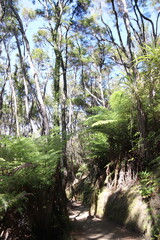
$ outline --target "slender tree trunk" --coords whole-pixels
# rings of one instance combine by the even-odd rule
[[[7,56],[8,62],[7,73],[9,80],[10,85],[12,93],[14,105],[14,111],[13,109],[16,125],[16,134],[19,138],[20,134],[19,122],[18,115],[18,106],[17,101],[16,94],[13,81],[12,79],[11,72],[10,58],[6,45],[4,44]]]
[[[62,160],[63,166],[67,172],[68,169],[67,164],[66,147],[67,149],[67,138],[66,123],[66,101],[64,101],[66,100],[62,101],[61,106],[61,120],[62,136]]]
[[[42,135],[45,134],[43,135],[48,135],[49,133],[49,126],[47,114],[46,109],[42,96],[40,88],[38,75],[34,66],[30,52],[30,48],[28,40],[25,36],[23,34],[24,40],[26,47],[27,52],[30,65],[34,79],[36,90],[37,98],[39,102],[40,111],[42,116]]]
[[[69,106],[68,119],[68,130],[71,134],[73,129],[72,125],[72,121],[73,111],[73,107],[71,99],[71,97],[70,95],[69,102]]]
[[[140,139],[139,152],[143,159],[146,159],[147,155],[148,155],[147,150],[147,116],[143,108],[140,96],[137,96],[136,91],[134,94],[137,101],[137,117],[138,129],[140,133]],[[130,21],[127,6],[126,0],[121,0],[124,8],[124,12],[123,17],[127,34],[127,42],[128,48],[130,55],[130,63],[134,78],[134,82],[137,82],[139,75],[138,77],[138,73],[134,63],[135,59],[134,52],[132,48],[133,46],[133,44],[131,36],[130,25]]]
[[[100,94],[101,98],[102,106],[105,107],[105,102],[103,89],[102,84],[102,73],[101,69],[99,69],[99,73],[98,86],[99,84]]]
[[[61,101],[61,118],[62,136],[62,160],[63,166],[65,171],[64,172],[65,184],[67,183],[68,168],[67,157],[67,123],[66,119],[67,105],[67,86],[66,69],[61,55],[62,72],[63,82],[62,100]]]
[[[42,136],[43,134],[45,135],[49,134],[49,126],[47,114],[46,109],[42,96],[40,88],[39,79],[37,72],[33,63],[33,61],[31,55],[30,47],[29,42],[27,38],[24,30],[22,21],[19,15],[13,6],[11,0],[9,5],[15,16],[19,24],[19,27],[24,41],[28,57],[29,62],[33,77],[35,85],[37,98],[39,103],[40,111],[42,118]]]
[[[32,133],[35,133],[37,129],[33,121],[29,115],[30,112],[29,107],[28,93],[28,89],[27,82],[24,76],[23,79],[23,80],[25,92],[25,105],[26,113],[26,117],[30,123],[31,125]]]
[[[3,113],[2,108],[3,110],[3,97],[5,89],[7,79],[5,79],[0,93],[0,120],[2,117]]]
[[[130,61],[133,66],[134,54],[134,53],[132,49],[133,44],[131,36],[130,25],[130,21],[128,12],[126,0],[121,0],[122,3],[124,8],[124,12],[123,17],[125,25],[125,26],[127,33],[127,43],[130,55]]]
[[[54,75],[54,91],[55,99],[59,104],[60,92],[60,75],[61,59],[61,54],[59,50],[56,49],[54,50],[55,54],[55,60]]]
[[[3,5],[3,1],[0,1],[0,21],[2,21],[4,14]]]
[[[30,113],[29,106],[28,92],[27,79],[27,75],[25,66],[23,56],[22,58],[22,54],[18,38],[16,30],[14,30],[15,38],[16,38],[16,42],[19,54],[20,63],[23,75],[23,80],[25,92],[25,104],[26,114],[26,118],[28,121],[29,123],[30,121],[32,132],[35,133],[36,131],[36,127],[32,119],[30,118],[29,113]]]
[[[147,116],[144,110],[142,105],[141,98],[137,93],[137,89],[136,91],[135,88],[137,81],[139,77],[137,68],[134,62],[135,62],[134,49],[134,44],[131,35],[131,31],[130,27],[132,26],[130,20],[129,13],[128,15],[127,1],[125,0],[121,0],[121,2],[123,6],[123,19],[127,35],[127,47],[125,50],[124,46],[123,41],[120,30],[118,16],[115,6],[115,0],[111,0],[113,12],[114,12],[116,23],[117,32],[119,39],[120,45],[123,52],[128,60],[128,66],[126,69],[126,63],[124,62],[122,56],[121,59],[122,63],[125,69],[127,74],[131,79],[133,86],[131,86],[133,89],[133,95],[136,101],[137,106],[137,124],[138,130],[140,133],[139,143],[140,142],[139,148],[139,152],[142,157],[142,158],[146,158],[148,153],[147,152]],[[141,14],[139,7],[138,9],[137,1],[136,1],[134,10],[137,9],[141,17],[145,17]],[[153,24],[150,19],[145,19],[147,20],[151,23],[153,32],[153,36],[155,36],[155,32],[154,29]],[[120,48],[116,49],[119,50]]]
[[[147,116],[143,109],[141,100],[139,99],[137,99],[137,115],[138,125],[138,129],[140,133],[140,139],[139,148],[139,152],[141,156],[145,161],[148,155],[147,146],[147,130],[146,132],[147,126]]]
[[[55,63],[53,76],[54,78],[54,95],[56,106],[56,110],[54,115],[54,119],[55,125],[59,126],[60,124],[60,115],[59,117],[60,113],[59,114],[60,110],[60,78],[61,72],[60,74],[61,62],[61,55],[60,50],[56,49],[54,49],[55,55]]]
[[[9,106],[10,112],[10,118],[9,131],[9,135],[12,135],[13,133],[13,128],[14,118],[14,114],[13,110],[14,110],[13,104],[13,100],[12,99],[13,99],[12,94],[11,92],[11,99]]]

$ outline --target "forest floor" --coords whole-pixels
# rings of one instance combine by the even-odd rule
[[[144,238],[136,233],[128,230],[124,227],[115,224],[107,220],[99,219],[101,218],[93,217],[89,216],[89,212],[87,208],[86,208],[79,202],[73,202],[70,208],[70,219],[71,219],[73,223],[73,227],[72,238],[74,240],[144,240]]]

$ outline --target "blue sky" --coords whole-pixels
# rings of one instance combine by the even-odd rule
[[[42,29],[43,25],[43,21],[42,18],[37,18],[39,19],[30,22],[27,28],[27,31],[26,31],[28,39],[29,39],[30,45],[32,49],[34,46],[34,44],[32,40],[33,35],[36,34],[37,30],[41,27]],[[32,0],[20,0],[19,4],[20,6],[21,11],[24,8],[34,9],[38,7],[36,6],[39,4],[34,5],[32,2]]]

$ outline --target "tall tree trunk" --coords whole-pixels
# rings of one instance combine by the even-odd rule
[[[130,62],[133,66],[134,54],[134,53],[132,49],[133,44],[131,36],[130,25],[130,21],[128,12],[126,0],[121,0],[122,3],[124,8],[124,12],[123,17],[126,30],[127,34],[127,42],[128,48],[130,55]]]
[[[5,89],[7,79],[5,77],[4,82],[2,86],[2,88],[0,92],[0,120],[2,117],[3,113],[2,108],[3,110],[3,97]]]
[[[127,35],[127,45],[125,49],[124,45],[124,41],[121,34],[120,29],[120,25],[118,16],[118,12],[116,10],[115,4],[116,0],[111,0],[112,8],[115,18],[115,20],[116,28],[119,40],[119,44],[116,44],[118,54],[120,58],[121,62],[125,69],[126,73],[130,79],[131,83],[131,87],[133,96],[136,101],[137,113],[137,127],[140,134],[139,143],[140,141],[139,150],[140,155],[141,154],[142,158],[146,158],[147,152],[147,117],[142,105],[141,98],[141,97],[137,92],[136,86],[139,76],[137,67],[135,63],[136,61],[134,53],[134,43],[132,39],[131,32],[131,26],[133,31],[133,27],[131,23],[128,9],[126,0],[121,0],[121,1],[123,8],[121,11],[121,15],[123,11],[123,20]],[[134,11],[136,15],[137,19],[138,18],[136,10],[136,8],[141,18],[145,18],[138,7],[137,2],[139,1],[134,1],[135,3]],[[111,35],[110,37],[113,44],[115,45],[115,41],[113,37],[113,33],[111,29],[109,28]],[[147,20],[151,23],[153,32],[153,36],[155,37],[155,33],[153,24],[151,20],[147,19],[145,20]],[[141,42],[141,38],[145,39],[145,37],[143,31],[142,32],[142,36],[138,35],[140,39],[140,43]],[[123,58],[121,51],[125,56],[125,58]],[[109,25],[105,24],[108,29]],[[141,29],[140,25],[137,26]],[[128,62],[124,59],[127,58]],[[139,24],[140,23],[138,21],[137,24]]]
[[[137,102],[137,116],[138,128],[140,135],[139,152],[141,156],[144,160],[146,160],[148,156],[147,145],[147,116],[143,109],[141,100],[138,97]]]
[[[105,102],[103,89],[102,84],[102,71],[103,70],[99,69],[99,76],[98,83],[100,91],[101,100],[103,108],[104,106],[105,108]]]
[[[7,69],[7,73],[9,80],[10,85],[12,93],[14,105],[14,111],[13,109],[16,125],[16,134],[19,138],[20,134],[19,122],[18,115],[18,108],[16,94],[15,90],[14,85],[11,74],[11,62],[9,54],[8,49],[5,43],[4,44],[7,56],[8,64]]]
[[[147,153],[147,116],[143,108],[141,100],[141,97],[137,95],[138,94],[134,90],[134,94],[137,101],[137,116],[138,130],[140,133],[140,140],[139,138],[140,143],[139,148],[139,152],[143,159],[145,160],[148,154]],[[123,17],[127,34],[127,42],[128,48],[130,55],[130,65],[133,72],[133,76],[131,77],[134,77],[133,82],[135,82],[136,83],[139,77],[139,75],[136,67],[134,63],[135,62],[135,58],[133,48],[134,45],[131,36],[131,32],[130,27],[131,25],[129,16],[127,6],[126,0],[121,0],[122,3],[124,8],[124,12]]]
[[[61,62],[61,54],[59,49],[55,48],[54,47],[55,57],[55,63],[53,76],[54,78],[54,95],[56,106],[55,114],[54,115],[54,119],[55,125],[59,126],[60,124],[60,112],[59,114],[60,110],[60,78],[61,72],[60,74]]]
[[[63,166],[67,172],[68,169],[67,164],[66,148],[67,146],[67,138],[66,123],[66,103],[65,98],[63,101],[62,99],[61,106],[61,120],[62,136],[62,160]]]
[[[25,104],[26,114],[26,118],[28,121],[29,123],[30,121],[32,132],[35,133],[36,131],[36,127],[33,121],[29,115],[30,112],[29,107],[28,91],[27,80],[27,74],[25,66],[24,61],[21,50],[20,45],[17,34],[16,30],[14,30],[15,38],[16,38],[16,42],[19,54],[20,63],[23,75],[23,79],[25,94]]]
[[[49,126],[47,114],[46,108],[43,100],[40,88],[39,79],[37,72],[32,59],[31,54],[29,42],[26,35],[24,30],[22,21],[19,15],[15,9],[12,4],[12,1],[10,1],[9,5],[15,16],[19,24],[19,27],[24,41],[28,57],[29,62],[33,77],[35,85],[37,98],[39,103],[40,111],[42,118],[42,135],[46,135],[49,134]]]
[[[63,89],[62,93],[61,108],[61,118],[62,136],[62,161],[65,172],[64,170],[64,186],[66,185],[67,181],[68,170],[67,155],[67,125],[66,120],[67,98],[67,83],[66,68],[64,64],[64,62],[62,56],[61,57],[62,74],[63,80]]]
[[[0,23],[2,20],[4,15],[3,2],[4,1],[0,1]]]
[[[10,85],[12,92],[14,104],[14,113],[16,124],[16,134],[19,138],[20,134],[19,122],[18,115],[18,108],[16,95],[14,86],[13,82],[10,71],[9,73],[9,79]]]

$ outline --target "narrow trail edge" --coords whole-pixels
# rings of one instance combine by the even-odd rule
[[[81,203],[82,202],[74,201],[76,202],[72,202],[69,212],[70,218],[73,224],[73,230],[71,236],[72,236],[71,240],[146,240],[141,236],[137,234],[139,233],[132,232],[126,229],[125,227],[117,225],[107,220],[101,219],[97,217],[93,217],[89,215],[89,213],[88,209],[84,207]]]

